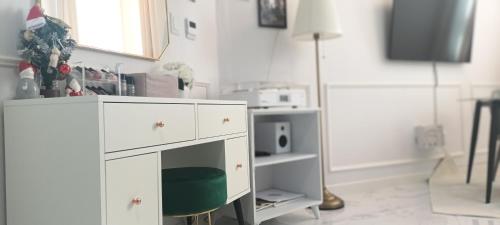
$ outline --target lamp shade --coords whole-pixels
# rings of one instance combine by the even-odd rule
[[[299,6],[296,19],[293,33],[293,37],[298,40],[302,40],[306,41],[310,40],[314,40],[314,35],[319,33],[319,39],[325,40],[340,37],[342,33],[340,25],[336,15],[336,11],[335,0],[300,0]]]

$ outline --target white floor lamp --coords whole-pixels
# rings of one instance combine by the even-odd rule
[[[326,40],[340,37],[342,33],[336,17],[336,9],[334,0],[301,0],[299,6],[297,14],[295,28],[292,36],[297,40],[306,41],[315,41],[317,87],[318,105],[321,109],[320,118],[320,141],[321,151],[323,156],[325,151],[323,141],[323,127],[325,123],[322,106],[322,83],[320,69],[319,40]],[[321,210],[332,210],[339,209],[344,207],[344,201],[340,198],[331,193],[325,185],[324,166],[322,161],[323,191],[323,203],[320,207]]]

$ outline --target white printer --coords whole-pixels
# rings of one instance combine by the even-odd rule
[[[263,108],[286,107],[298,108],[307,106],[307,87],[303,86],[301,87],[297,85],[270,83],[253,83],[251,84],[247,84],[248,87],[243,87],[244,84],[239,84],[237,88],[228,93],[221,95],[222,99],[231,100],[243,100],[248,102],[248,108]]]

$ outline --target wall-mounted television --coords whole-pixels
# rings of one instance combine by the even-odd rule
[[[394,0],[392,16],[392,27],[390,37],[390,41],[389,58],[396,60],[409,60],[439,62],[455,62],[459,63],[471,61],[471,56],[474,30],[475,14],[477,4],[476,0]]]

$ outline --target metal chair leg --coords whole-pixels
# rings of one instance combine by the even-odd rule
[[[237,218],[238,222],[238,225],[245,225],[244,216],[241,201],[242,200],[238,199],[237,200],[233,202],[233,204]]]
[[[211,225],[212,225],[211,214],[211,212],[208,212],[208,224]]]
[[[474,116],[473,122],[473,126],[471,138],[470,149],[469,159],[467,175],[466,182],[468,185],[470,182],[473,168],[474,160],[476,149],[480,120],[482,104],[478,101],[477,103],[476,101]]]
[[[495,163],[496,157],[495,159],[496,148],[498,133],[498,111],[497,106],[500,106],[500,105],[496,104],[497,103],[492,103],[491,108],[491,124],[489,141],[488,158],[488,162],[487,183],[486,202],[487,204],[491,203],[491,199],[493,183],[494,171],[495,167]]]
[[[493,181],[495,181],[497,176],[499,166],[500,162],[500,146],[499,144],[498,149],[496,153],[497,154],[496,159],[495,168],[494,172]]]

